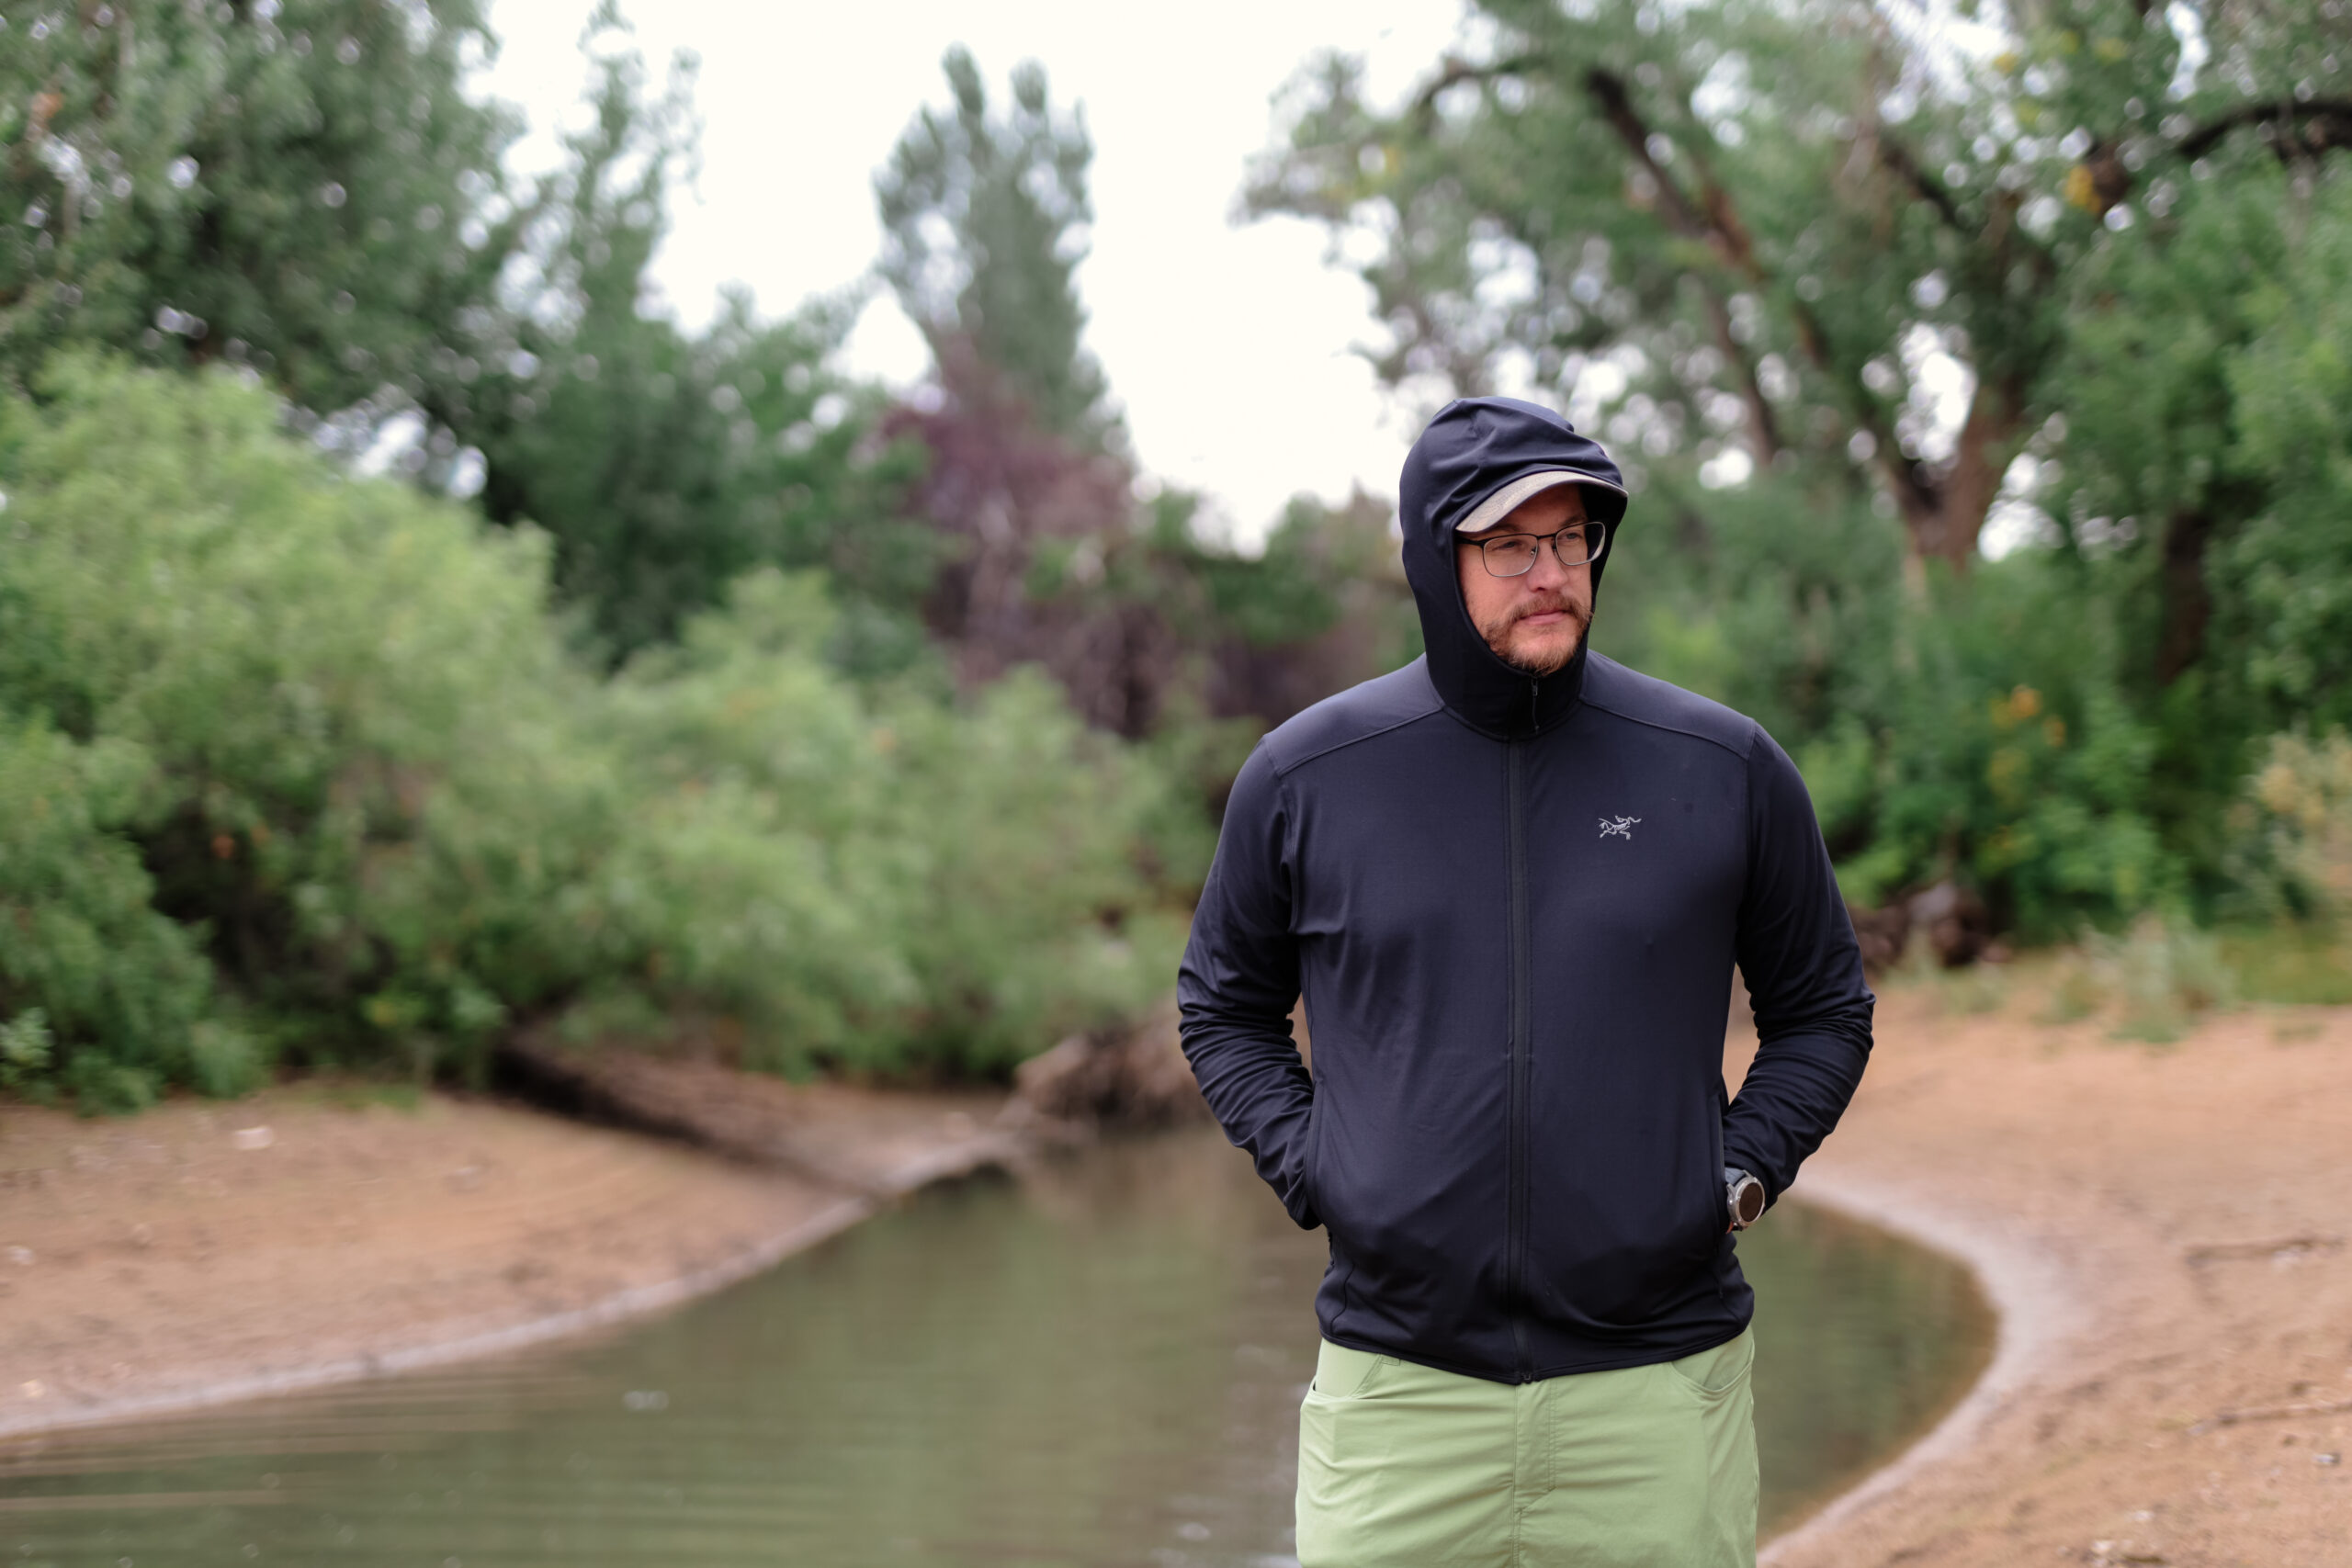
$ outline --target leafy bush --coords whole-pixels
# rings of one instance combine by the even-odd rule
[[[618,811],[609,761],[578,746],[570,710],[594,692],[567,664],[544,607],[544,552],[533,537],[488,534],[465,513],[394,483],[354,482],[280,434],[273,400],[219,379],[201,385],[69,359],[47,378],[41,403],[11,400],[0,415],[13,536],[1,569],[0,704],[103,756],[141,759],[136,784],[85,792],[119,919],[168,917],[200,940],[236,994],[254,1006],[266,1050],[316,1063],[443,1044],[470,1059],[507,1010],[556,997],[602,958],[577,893]],[[121,962],[174,986],[169,1026],[61,1004],[54,977],[40,984],[69,1069],[85,1044],[115,1061],[229,1089],[243,1075],[215,1049],[201,1073],[169,1036],[197,1016],[184,971],[124,951]]]
[[[2338,729],[2317,741],[2294,734],[2274,736],[2230,816],[2233,880],[2245,912],[2267,918],[2289,917],[2332,921],[2352,913],[2352,737]]]
[[[2115,673],[2125,635],[2080,562],[2045,551],[2025,551],[1957,579],[1936,566],[1906,581],[1897,544],[1864,506],[1817,504],[1801,486],[1766,478],[1746,491],[1691,501],[1667,488],[1624,532],[1594,626],[1600,649],[1751,713],[1787,745],[1804,772],[1848,899],[1863,906],[1948,878],[1981,890],[2002,925],[2040,939],[2068,934],[2085,919],[2120,927],[2143,908],[2183,897],[2188,874],[2181,854],[2165,841],[2154,759],[2160,737]]]
[[[771,1066],[800,1066],[813,1055],[862,1066],[894,1069],[920,1060],[964,1071],[1001,1069],[1071,1028],[1089,1027],[1147,1004],[1173,964],[1175,935],[1142,911],[1152,892],[1136,860],[1172,787],[1141,751],[1084,728],[1048,681],[1024,671],[955,706],[913,685],[858,693],[824,663],[834,623],[819,580],[765,571],[739,581],[727,609],[693,621],[681,646],[642,656],[614,682],[609,719],[623,750],[644,761],[646,807],[614,873],[659,955],[663,987],[758,1017]]]
[[[755,574],[673,649],[647,655],[607,682],[571,658],[548,607],[544,544],[390,481],[356,481],[279,431],[274,400],[220,377],[198,382],[67,359],[31,400],[0,403],[0,1021],[29,1042],[36,1008],[54,1050],[16,1052],[11,1073],[65,1084],[88,1104],[136,1104],[167,1081],[232,1092],[275,1060],[480,1072],[501,1029],[586,1000],[642,1018],[689,1010],[732,1020],[752,1061],[997,1071],[1055,1035],[1146,1002],[1173,955],[1140,840],[1168,816],[1167,787],[1147,754],[1083,731],[1051,688],[1024,676],[954,706],[921,680],[862,690],[825,661],[834,625],[817,581]]]
[[[2087,942],[2089,954],[2123,1006],[2123,1014],[2114,1032],[2118,1037],[2163,1043],[2180,1039],[2196,1015],[2236,1001],[2238,987],[2216,938],[2182,921],[2168,921],[2154,914],[2143,916],[2120,937],[2092,936]]]
[[[96,1103],[131,1108],[148,1101],[165,1079],[197,1077],[197,1028],[210,1006],[210,976],[191,933],[152,909],[153,883],[118,829],[136,818],[153,777],[151,761],[138,746],[119,739],[82,745],[37,722],[16,720],[0,736],[0,1086],[27,1087],[79,1060],[59,1055],[56,1044],[99,1039],[112,1043],[104,1060],[80,1066],[72,1081]]]

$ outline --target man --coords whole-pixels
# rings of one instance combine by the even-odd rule
[[[1415,443],[1402,474],[1403,554],[1425,634],[1426,657],[1317,705],[1269,734],[1238,774],[1180,977],[1183,1044],[1212,1109],[1302,1226],[1326,1226],[1332,1259],[1316,1303],[1324,1342],[1301,1418],[1297,1552],[1304,1568],[1564,1563],[1708,1568],[1754,1562],[1756,1460],[1747,1377],[1753,1303],[1729,1234],[1781,1194],[1845,1109],[1866,1063],[1872,998],[1802,780],[1754,721],[1591,653],[1586,633],[1626,490],[1607,454],[1547,410],[1509,399],[1453,402]],[[1738,1099],[1726,1102],[1721,1055],[1734,963],[1750,988],[1760,1044]],[[1311,1079],[1287,1022],[1303,993],[1313,1043]]]

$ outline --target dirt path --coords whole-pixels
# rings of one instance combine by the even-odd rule
[[[1797,1185],[1799,1193],[1903,1226],[1975,1264],[2004,1314],[2002,1348],[1980,1388],[1919,1450],[1768,1551],[1776,1568],[2071,1562],[2327,1568],[2352,1566],[2352,1009],[2251,1010],[2221,1017],[2172,1047],[2115,1043],[2096,1022],[2054,1029],[2031,1022],[2032,997],[1983,1017],[1939,1017],[1931,990],[1882,998],[1876,1057],[1849,1118]]]
[[[807,1134],[796,1170],[768,1168],[504,1105],[431,1096],[407,1110],[390,1103],[341,1103],[320,1088],[280,1089],[232,1104],[177,1102],[127,1121],[93,1121],[17,1105],[0,1106],[0,1436],[271,1392],[499,1350],[663,1306],[741,1277],[862,1218],[896,1193],[989,1156],[1001,1145],[984,1131],[997,1098],[876,1095],[775,1085]]]

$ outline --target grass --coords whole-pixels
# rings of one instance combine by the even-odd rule
[[[2352,1005],[2352,933],[2313,925],[2284,925],[2267,929],[2238,929],[2222,931],[2219,939],[2223,960],[2237,976],[2241,994],[2249,1000],[2307,1005]]]
[[[2147,915],[2121,934],[2087,933],[2078,944],[2020,956],[2016,963],[1945,970],[1917,943],[1885,981],[1924,994],[1947,1016],[2000,1012],[2017,995],[2040,998],[2031,1015],[2039,1025],[2061,1027],[2104,1016],[2110,1039],[2162,1045],[2181,1041],[2205,1014],[2250,1003],[2274,1008],[2352,1004],[2352,929],[2301,924],[2208,931]],[[2273,1030],[2282,1039],[2301,1037],[2290,1021]]]

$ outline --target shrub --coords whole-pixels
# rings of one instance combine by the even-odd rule
[[[211,1005],[211,976],[192,933],[152,909],[153,883],[121,829],[141,817],[155,778],[152,761],[139,746],[115,739],[80,745],[38,720],[0,716],[0,1086],[24,1087],[62,1073],[107,1107],[133,1108],[149,1101],[165,1080],[193,1076],[197,1025]]]
[[[615,682],[612,718],[626,752],[644,761],[646,815],[616,869],[662,961],[662,986],[751,1013],[775,1066],[798,1066],[813,1056],[879,1069],[923,1061],[962,1070],[1000,1070],[1068,1031],[1144,1007],[1173,967],[1173,940],[1164,920],[1137,919],[1154,892],[1136,856],[1169,787],[1138,750],[1086,729],[1043,675],[1023,671],[957,705],[905,684],[860,694],[822,662],[833,615],[817,580],[764,571],[738,582],[726,610],[696,619],[680,647],[641,658]]]
[[[2230,817],[2232,877],[2246,911],[2259,917],[2314,918],[2328,922],[2352,912],[2352,738],[2339,729],[2316,741],[2293,733],[2271,737]]]
[[[2196,1015],[2236,1001],[2236,982],[2216,938],[2184,922],[2151,914],[2141,917],[2123,936],[2088,938],[2089,953],[2123,1004],[2124,1013],[2115,1031],[2117,1037],[2162,1043],[2180,1039]]]
[[[175,997],[172,1044],[138,1045],[147,1030],[49,1005],[70,1056],[86,1031],[117,1064],[228,1088],[248,1075],[217,1034],[197,1053],[194,970],[181,954],[198,936],[274,1045],[306,1062],[349,1060],[425,1044],[478,1059],[480,1042],[506,1009],[555,996],[600,957],[576,893],[615,817],[607,765],[579,744],[568,710],[592,690],[568,665],[544,606],[545,553],[535,537],[491,535],[465,513],[389,481],[356,481],[281,434],[273,400],[219,377],[198,383],[72,358],[56,364],[38,402],[13,399],[0,412],[0,443],[14,534],[0,567],[0,704],[103,755],[141,758],[135,809],[90,792],[91,832],[107,835],[116,904],[185,922],[174,947],[160,937],[122,957]]]
[[[1023,675],[955,704],[933,680],[861,688],[825,661],[832,618],[818,580],[757,573],[668,649],[605,681],[569,651],[548,606],[544,545],[395,482],[355,479],[280,431],[273,400],[222,376],[198,381],[74,358],[55,364],[38,398],[0,400],[0,1012],[17,1079],[66,1085],[88,1106],[134,1106],[169,1082],[234,1093],[277,1060],[480,1073],[501,1030],[588,1001],[600,1017],[730,1019],[753,1063],[997,1071],[1067,1030],[1143,1006],[1173,961],[1170,923],[1151,915],[1158,874],[1194,874],[1170,821],[1169,773],[1146,752],[1086,732],[1049,685]]]

